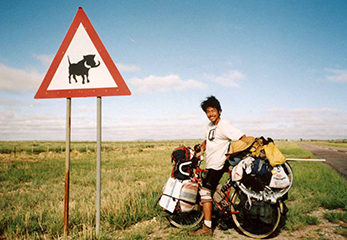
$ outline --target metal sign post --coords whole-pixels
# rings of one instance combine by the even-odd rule
[[[96,180],[96,235],[98,236],[100,232],[100,210],[101,202],[100,204],[101,194],[101,117],[102,113],[101,112],[101,97],[97,97],[97,159]]]
[[[68,235],[68,229],[69,209],[69,195],[70,165],[70,151],[71,131],[71,98],[67,98],[66,111],[66,150],[65,171],[65,185],[64,206],[64,238],[66,239]]]

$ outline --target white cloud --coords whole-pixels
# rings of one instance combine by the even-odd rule
[[[97,110],[95,106],[94,107],[85,105],[79,105],[78,107],[78,111],[81,112],[86,112],[84,113],[89,112],[96,113]]]
[[[140,71],[140,67],[139,67],[135,65],[128,65],[120,63],[117,63],[116,65],[119,71],[122,72],[135,72]]]
[[[41,74],[35,71],[30,72],[23,70],[9,67],[1,63],[0,64],[0,91],[3,90],[34,90],[38,89],[39,85],[41,82],[44,76]]]
[[[11,91],[30,90],[37,90],[44,78],[44,74],[39,73],[35,68],[31,68],[34,70],[26,70],[14,68],[9,67],[1,63],[0,64],[0,91],[7,90]],[[32,54],[33,57],[41,61],[44,66],[48,68],[52,61],[53,57],[50,55],[38,55]],[[132,72],[139,71],[139,67],[135,65],[130,65],[118,64],[118,69],[123,72]]]
[[[122,140],[129,140],[127,141],[142,139],[151,139],[155,140],[172,139],[200,139],[204,137],[204,133],[206,127],[204,123],[188,122],[184,124],[175,122],[167,122],[163,123],[153,124],[149,122],[133,123],[123,122],[119,124],[114,124],[110,125],[106,124],[103,125],[104,132],[103,133],[103,137],[111,141]]]
[[[33,57],[41,61],[41,62],[44,66],[48,68],[52,62],[53,61],[53,57],[55,56],[51,55],[47,55],[43,54],[40,55],[32,54]]]
[[[242,73],[236,70],[232,70],[227,73],[220,76],[208,75],[210,74],[204,74],[204,78],[205,78],[213,82],[215,82],[221,85],[229,87],[240,87],[240,83],[242,80],[246,78],[246,76]]]
[[[159,118],[153,121],[149,121],[148,118],[135,118],[131,120],[123,121],[112,121],[112,119],[103,122],[102,127],[103,131],[102,135],[103,141],[118,140],[124,141],[128,140],[149,139],[161,140],[164,139],[194,139],[202,138],[206,127],[204,123],[199,121],[192,115],[186,115],[179,118]],[[7,111],[0,114],[0,140],[65,140],[66,122],[64,113],[60,116],[53,115],[27,114],[20,114],[15,112]],[[89,116],[82,114],[73,114],[71,121],[71,133],[72,140],[96,140],[96,121],[94,117]]]
[[[0,113],[0,131],[1,133],[0,140],[39,140],[43,139],[52,140],[63,140],[65,131],[65,121],[64,116],[60,118],[56,116],[38,115],[19,114],[12,112],[8,111]]]
[[[134,88],[139,92],[162,91],[166,91],[170,89],[182,90],[187,89],[206,89],[207,85],[201,82],[194,80],[182,80],[178,75],[158,76],[151,75],[148,77],[146,77],[142,79],[138,78],[134,78],[130,79],[131,82]]]
[[[140,121],[145,122],[150,122],[155,124],[158,123],[167,123],[171,124],[176,123],[185,123],[198,120],[199,116],[195,114],[183,114],[172,116],[174,115],[168,115],[164,114],[163,116],[146,116],[142,114],[144,113],[140,113],[137,115],[131,116],[126,116],[120,117],[120,122],[135,123]],[[110,121],[117,122],[117,120],[116,120],[112,120]],[[138,115],[142,115],[140,119]]]
[[[29,114],[27,113],[23,114],[12,111],[3,111],[0,115],[0,140],[10,141],[11,140],[65,140],[66,128],[66,117],[63,110],[59,116],[54,112],[47,114]],[[90,116],[82,113],[72,114],[71,123],[71,135],[73,140],[96,140],[96,120],[94,116]]]
[[[340,110],[323,108],[321,109],[282,109],[274,108],[264,113],[265,117],[259,116],[256,118],[226,118],[248,135],[257,137],[259,136],[270,137],[276,139],[341,139],[347,137],[347,112]],[[207,119],[193,113],[180,116],[169,116],[169,115],[153,117],[145,116],[141,112],[137,115],[133,115],[119,119],[114,117],[105,118],[102,125],[103,131],[103,141],[120,140],[124,141],[127,140],[150,139],[160,140],[165,139],[199,139],[203,138],[207,123]],[[60,116],[52,114],[22,114],[10,111],[3,111],[0,115],[0,140],[65,140],[66,121],[63,111]],[[81,111],[86,107],[82,106],[72,117],[72,140],[95,140],[96,136],[96,123],[95,114],[87,115]]]
[[[11,107],[16,106],[20,104],[20,101],[11,99],[1,99],[0,97],[0,106],[7,106]]]
[[[301,138],[308,139],[343,139],[347,138],[347,111],[326,108],[316,109],[291,109],[273,108],[265,113],[266,117],[257,120],[251,119],[239,119],[237,122],[238,126],[248,135],[270,137],[278,139],[297,139]]]
[[[326,76],[326,80],[328,81],[337,82],[347,82],[347,70],[330,69],[326,69],[328,68],[324,69],[324,70],[333,74],[335,75],[332,75]]]
[[[155,120],[167,122],[185,122],[193,120],[199,119],[199,116],[195,114],[182,114],[174,117],[172,116],[166,116],[158,117],[154,118]]]

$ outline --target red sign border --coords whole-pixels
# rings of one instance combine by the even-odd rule
[[[51,98],[63,98],[86,97],[118,96],[123,95],[131,95],[131,93],[113,61],[96,32],[90,21],[82,8],[80,7],[65,37],[44,78],[34,98],[36,99]],[[81,89],[48,90],[47,90],[62,60],[64,55],[68,48],[81,22],[82,24],[110,73],[118,87],[110,88],[103,88]]]

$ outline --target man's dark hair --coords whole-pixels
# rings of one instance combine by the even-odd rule
[[[222,110],[221,107],[220,103],[214,96],[210,96],[206,98],[206,100],[201,103],[201,107],[206,114],[206,112],[208,107],[212,107],[217,109],[218,112]]]

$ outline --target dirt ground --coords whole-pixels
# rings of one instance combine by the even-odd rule
[[[319,220],[319,224],[315,225],[307,226],[299,230],[291,232],[282,230],[283,231],[278,232],[273,236],[267,239],[279,240],[314,239],[326,240],[328,239],[341,240],[346,240],[346,238],[340,235],[335,232],[342,226],[338,224],[332,223],[322,217],[324,213],[329,210],[321,209],[311,213],[312,216],[316,216]],[[165,219],[152,218],[152,220],[136,224],[136,225],[129,229],[129,231],[141,231],[141,229],[144,229],[150,225],[152,228],[152,232],[148,235],[146,239],[171,239],[175,237],[180,236],[184,239],[188,238],[188,231],[171,227]],[[252,239],[236,231],[236,227],[232,227],[225,231],[220,230],[217,228],[214,230],[212,238],[202,238],[205,239],[224,239],[247,240]],[[197,236],[196,239],[200,239]]]
[[[343,176],[347,178],[347,148],[344,148],[328,146],[318,145],[306,142],[298,142],[297,144],[302,148],[307,150],[311,152],[318,158],[326,159],[326,164],[330,165],[330,166]]]

